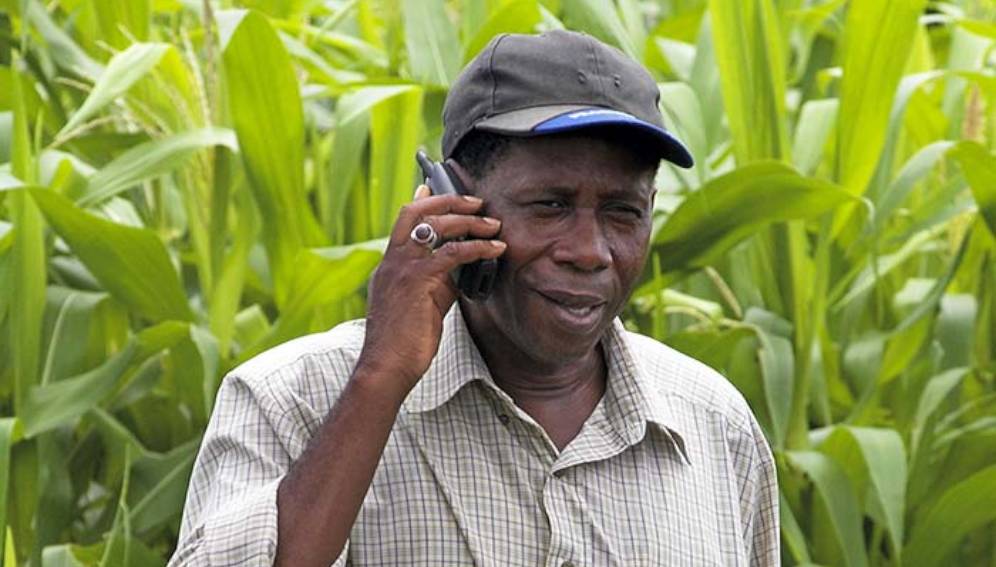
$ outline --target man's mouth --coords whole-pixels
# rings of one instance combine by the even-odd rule
[[[536,290],[539,295],[555,306],[557,318],[562,323],[577,330],[583,330],[588,329],[600,320],[602,312],[607,302],[599,296],[591,294],[549,289]]]

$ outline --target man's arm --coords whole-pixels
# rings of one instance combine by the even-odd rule
[[[498,232],[498,222],[472,215],[483,205],[479,199],[452,195],[429,197],[427,188],[421,186],[414,202],[403,209],[394,228],[387,251],[369,286],[367,324],[363,349],[354,372],[312,444],[280,484],[277,497],[279,534],[276,565],[325,567],[341,553],[369,487],[402,403],[427,369],[438,349],[443,319],[457,296],[449,273],[461,264],[501,255],[505,246],[503,242],[487,240]],[[412,242],[408,235],[418,222],[429,222],[446,244],[434,251]],[[470,235],[477,238],[460,241],[451,239]]]
[[[202,452],[216,455],[211,459],[198,458],[186,511],[184,535],[172,565],[232,564],[326,566],[344,555],[347,539],[373,477],[402,402],[427,369],[438,348],[443,318],[457,297],[449,272],[461,264],[501,255],[506,245],[491,239],[501,226],[495,221],[472,215],[483,205],[480,200],[456,195],[429,197],[426,188],[420,188],[416,201],[403,209],[394,228],[383,260],[371,281],[368,294],[368,313],[363,349],[347,383],[305,452],[291,465],[289,455],[261,455],[261,439],[269,439],[265,446],[286,442],[290,433],[276,430],[290,420],[277,409],[267,414],[266,409],[280,404],[249,404],[247,399],[236,399],[216,406]],[[418,222],[429,222],[446,243],[434,252],[411,241],[408,235]],[[229,435],[215,436],[213,430],[229,431]]]
[[[342,553],[351,529],[373,477],[401,405],[408,392],[398,389],[397,381],[377,370],[358,367],[306,452],[294,465],[281,483],[277,492],[278,534],[276,565],[327,565]]]
[[[747,509],[750,522],[748,534],[750,549],[750,565],[758,567],[777,567],[780,563],[780,542],[779,497],[775,464],[769,446],[756,420],[752,416],[750,422],[752,432],[753,456],[750,469],[749,491],[742,495],[742,503]]]

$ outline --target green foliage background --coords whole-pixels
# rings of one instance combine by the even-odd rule
[[[690,146],[698,164],[692,171],[661,168],[652,259],[623,319],[630,325],[720,369],[750,400],[776,452],[781,483],[783,554],[786,565],[996,565],[996,158],[993,153],[996,128],[996,5],[986,0],[242,0],[0,0],[0,417],[0,555],[11,565],[162,565],[174,545],[187,479],[220,379],[229,368],[274,344],[364,314],[364,283],[380,257],[384,237],[399,206],[409,200],[416,182],[413,153],[422,144],[438,156],[444,93],[461,66],[495,34],[565,27],[587,31],[641,60],[659,80],[666,121]]]

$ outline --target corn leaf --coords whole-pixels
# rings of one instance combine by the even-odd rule
[[[732,136],[734,154],[739,165],[763,159],[788,159],[791,148],[788,143],[785,106],[785,47],[778,16],[772,0],[709,0],[708,7],[712,29],[712,38],[721,79],[723,100]]]
[[[880,0],[849,3],[846,24],[844,57],[838,125],[837,179],[845,189],[853,194],[862,194],[874,171],[884,144],[894,98],[912,43],[925,0]]]
[[[866,506],[873,510],[889,535],[891,547],[897,554],[901,553],[904,536],[905,499],[907,479],[906,454],[902,438],[897,431],[891,429],[848,426],[838,426],[820,447],[820,451],[829,455],[844,468],[854,485],[872,501]]]
[[[615,46],[631,57],[637,60],[642,60],[643,44],[631,37],[625,25],[615,4],[612,0],[562,0],[563,21],[571,29],[586,32],[611,45]]]
[[[160,43],[136,43],[114,56],[100,75],[88,97],[58,133],[60,137],[75,129],[127,91],[137,82],[151,72],[167,52],[175,48],[168,44]]]
[[[512,0],[503,3],[495,10],[491,14],[471,39],[464,44],[463,51],[463,62],[467,62],[480,52],[494,36],[504,33],[531,33],[541,20],[540,10],[537,0]]]
[[[857,498],[846,474],[840,466],[827,456],[817,452],[805,451],[791,451],[786,453],[789,462],[809,477],[829,515],[835,544],[841,552],[846,567],[864,567],[868,565],[861,526],[861,513]]]
[[[824,146],[829,138],[837,119],[838,109],[838,99],[818,99],[808,101],[802,106],[796,127],[792,154],[795,167],[803,174],[812,175],[824,156]]]
[[[21,423],[15,416],[14,418],[0,418],[0,532],[7,535],[7,516],[8,504],[7,500],[10,472],[11,446],[19,440],[23,434]],[[0,558],[6,557],[5,547],[6,537],[0,539]]]
[[[77,200],[77,204],[83,207],[89,207],[100,203],[141,182],[169,172],[180,166],[198,150],[219,145],[227,147],[234,152],[238,152],[238,144],[234,134],[231,130],[219,128],[205,128],[172,135],[140,144],[122,154],[90,177],[86,190]]]
[[[14,237],[4,289],[9,290],[9,322],[6,328],[10,335],[8,339],[12,349],[13,393],[13,407],[17,415],[29,388],[38,382],[41,351],[42,316],[45,304],[46,258],[43,235],[43,219],[35,203],[22,191],[16,191],[8,197]],[[35,182],[37,173],[28,128],[29,119],[25,105],[25,87],[19,73],[12,73],[14,112],[11,150],[13,175],[29,183]]]
[[[996,157],[979,144],[972,142],[963,142],[953,151],[953,155],[959,162],[971,188],[980,213],[990,233],[996,238]]]
[[[743,167],[712,180],[686,198],[670,217],[666,219],[654,238],[654,247],[664,260],[665,273],[674,273],[707,265],[730,247],[772,223],[816,217],[850,200],[849,196],[834,184],[801,176],[788,166],[773,162],[762,162]]]
[[[178,518],[178,510],[175,503],[183,500],[186,493],[188,479],[200,444],[197,438],[164,455],[149,454],[136,461],[132,467],[131,491],[132,495],[131,519],[135,534],[145,534]]]
[[[403,0],[401,7],[405,29],[405,42],[410,72],[414,79],[426,85],[448,86],[456,76],[460,67],[460,57],[461,51],[455,29],[446,14],[443,0]]]
[[[332,248],[303,251],[296,262],[297,269],[292,286],[291,302],[282,313],[275,326],[257,343],[240,355],[242,359],[296,336],[307,332],[316,307],[337,301],[351,294],[363,284],[381,259],[386,240],[378,240],[365,243]]]
[[[287,287],[292,276],[294,259],[299,249],[309,243],[320,244],[320,233],[304,194],[304,130],[302,104],[298,85],[289,55],[277,35],[264,16],[256,12],[249,12],[239,22],[224,51],[224,65],[227,81],[228,100],[243,158],[256,202],[262,214],[263,237],[273,274],[277,303],[281,305],[286,301]]]
[[[772,445],[780,450],[784,445],[788,431],[794,386],[795,364],[795,357],[791,340],[793,328],[791,324],[774,314],[752,306],[745,315],[744,321],[757,335],[759,345],[758,352],[758,360],[761,367],[765,400],[771,423],[768,429]]]
[[[370,184],[370,213],[371,233],[367,238],[378,238],[388,234],[401,207],[411,200],[415,185],[416,168],[414,157],[422,134],[420,117],[423,109],[423,89],[413,88],[379,103],[371,109],[371,150],[369,178]]]
[[[903,553],[905,564],[911,567],[932,567],[945,564],[945,559],[969,532],[996,520],[996,467],[990,466],[967,478],[945,492],[917,525]]]
[[[97,279],[110,293],[137,312],[154,321],[161,321],[170,319],[191,320],[192,316],[179,280],[164,245],[151,230],[124,226],[95,216],[74,207],[69,200],[50,191],[31,189],[31,195],[55,230],[68,244]]]
[[[136,367],[153,355],[175,345],[187,335],[188,324],[170,321],[144,330],[127,343],[124,348],[99,366],[78,376],[36,387],[31,391],[26,402],[23,418],[25,437],[32,437],[73,421],[106,399],[119,384],[120,378],[131,368]]]
[[[152,8],[152,0],[130,0],[123,2],[116,0],[92,0],[97,22],[103,38],[116,47],[123,47],[129,44],[132,37],[142,41],[148,38]]]

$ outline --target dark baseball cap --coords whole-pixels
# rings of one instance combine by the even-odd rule
[[[658,104],[660,95],[656,82],[642,66],[618,50],[582,33],[554,30],[538,35],[504,34],[495,37],[464,69],[451,87],[443,109],[444,132],[442,146],[444,158],[450,158],[461,141],[470,131],[479,130],[514,136],[534,136],[594,128],[625,129],[633,134],[634,143],[647,144],[663,159],[684,168],[693,166],[693,158],[682,142],[665,129]]]

